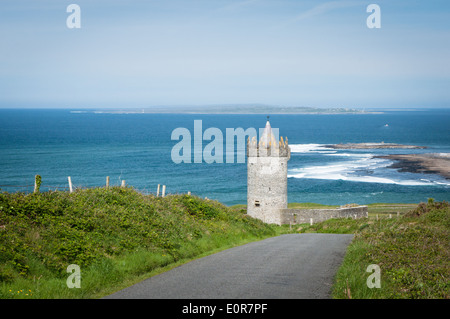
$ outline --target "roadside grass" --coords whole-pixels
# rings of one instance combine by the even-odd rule
[[[112,187],[78,190],[73,193],[63,192],[49,192],[33,194],[12,193],[0,193],[0,298],[32,298],[45,299],[98,298],[193,259],[241,244],[289,232],[289,228],[265,224],[246,215],[242,209],[228,207],[216,201],[201,199],[195,196],[181,195],[171,195],[163,198],[142,194],[130,188]],[[69,288],[67,282],[72,279],[66,268],[73,263],[80,267],[80,288]]]
[[[349,246],[343,262],[337,273],[332,291],[333,298],[346,299],[450,299],[450,205],[446,202],[434,202],[431,198],[428,203],[422,203],[407,211],[408,205],[401,205],[401,213],[399,217],[393,213],[400,209],[398,204],[391,207],[387,204],[372,205],[378,217],[370,213],[368,218],[360,219],[334,219],[312,225],[298,225],[297,232],[353,233],[355,237]],[[367,268],[371,265],[377,265],[380,270],[380,288],[375,287],[369,288],[369,282],[374,282],[373,269]]]

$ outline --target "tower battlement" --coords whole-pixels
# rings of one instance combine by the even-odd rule
[[[267,143],[263,140],[257,141],[256,137],[252,137],[252,139],[248,138],[247,143],[247,157],[265,157],[269,156],[282,157],[286,157],[290,158],[290,150],[287,137],[286,136],[285,141],[282,136],[278,142],[274,139]]]

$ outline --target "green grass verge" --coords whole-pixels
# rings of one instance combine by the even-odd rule
[[[368,218],[354,220],[350,219],[333,219],[312,225],[296,225],[296,232],[343,233],[351,233],[355,235],[354,239],[349,246],[343,262],[336,275],[333,290],[333,298],[374,299],[450,299],[450,205],[446,202],[435,202],[429,199],[429,203],[414,205],[412,210],[409,204],[379,204],[369,205],[369,213],[371,208],[375,210]],[[380,288],[374,287],[369,289],[368,280],[373,283],[373,270],[367,269],[371,265],[377,265],[380,270]],[[395,213],[401,212],[399,218]]]
[[[405,214],[400,218],[381,218],[377,220],[371,219],[355,233],[355,238],[337,275],[333,294],[334,298],[369,298],[390,299],[394,298],[421,299],[450,299],[450,236],[450,205],[446,202],[435,202],[430,199],[428,203],[421,203],[413,210]],[[378,265],[380,269],[380,288],[369,288],[367,284],[368,277],[372,274],[366,270],[369,265]]]
[[[188,261],[226,248],[288,232],[288,228],[265,224],[248,216],[240,209],[230,208],[217,202],[186,195],[172,195],[162,198],[142,194],[130,188],[113,187],[79,190],[73,193],[61,192],[50,192],[33,194],[11,193],[0,193],[0,298],[95,298],[103,296]],[[81,288],[68,288],[67,279],[71,274],[67,272],[67,267],[72,264],[79,265],[81,273]]]

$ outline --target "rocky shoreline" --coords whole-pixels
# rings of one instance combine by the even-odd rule
[[[396,161],[389,168],[399,169],[397,171],[404,172],[420,173],[429,174],[438,174],[446,178],[446,179],[450,179],[450,153],[427,153],[425,154],[403,154],[380,156],[375,156],[375,158],[383,158],[392,160]]]
[[[404,154],[384,155],[374,156],[374,158],[381,158],[393,160],[394,162],[389,168],[397,169],[400,172],[406,172],[430,174],[438,174],[449,180],[450,178],[450,153],[426,153],[424,154]],[[345,143],[325,145],[326,148],[339,149],[426,149],[426,146],[408,145],[392,143],[386,143],[383,142],[379,143]]]
[[[427,147],[421,146],[411,145],[407,145],[392,143],[386,143],[383,142],[379,143],[345,143],[326,145],[324,146],[328,148],[339,149],[424,149]]]

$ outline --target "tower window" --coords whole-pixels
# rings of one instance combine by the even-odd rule
[[[259,200],[255,200],[255,207],[260,207],[260,201]]]

